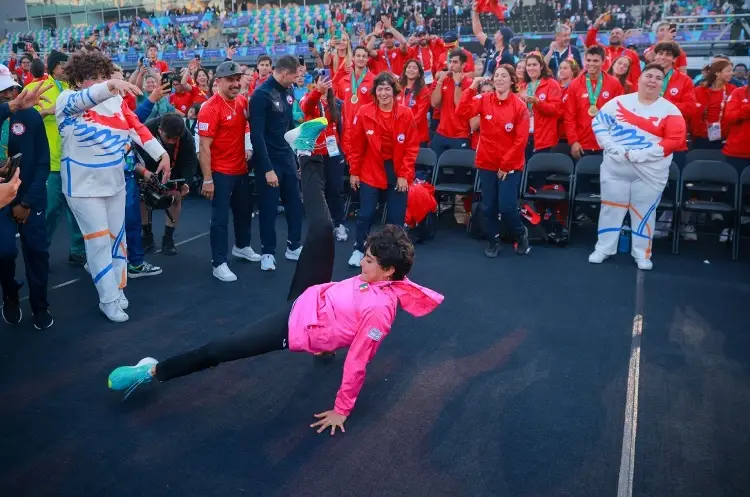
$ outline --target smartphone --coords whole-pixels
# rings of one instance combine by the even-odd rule
[[[19,153],[9,158],[8,157],[7,170],[4,176],[5,182],[9,181],[13,176],[15,172],[20,166],[22,155],[23,154]]]
[[[677,24],[675,23],[671,23],[670,26],[670,31],[676,32],[677,30]]]
[[[168,90],[171,91],[172,89],[172,82],[174,75],[174,73],[170,72],[166,72],[161,74],[161,86],[168,85]]]
[[[200,54],[195,54],[195,57],[193,57],[197,60],[201,60],[201,58]]]
[[[331,77],[331,70],[329,69],[323,69],[320,74],[323,78],[327,78],[330,79]]]
[[[311,41],[309,43],[308,41],[308,46],[310,49],[314,49],[315,47],[315,42]]]

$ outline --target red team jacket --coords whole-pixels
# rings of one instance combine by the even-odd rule
[[[344,154],[348,159],[350,152],[348,148],[349,138],[348,136],[352,127],[353,120],[360,108],[374,101],[371,92],[374,83],[375,75],[372,71],[368,71],[358,89],[358,101],[355,105],[351,102],[352,90],[352,78],[354,70],[349,74],[344,71],[337,72],[333,80],[334,90],[336,97],[344,102],[342,115],[342,121],[344,129],[342,131],[342,146]]]
[[[371,103],[362,107],[353,120],[353,128],[350,137],[349,153],[347,157],[349,161],[351,175],[360,177],[361,182],[379,189],[387,189],[387,178],[384,166],[384,160],[381,154],[381,141],[378,131],[379,127],[376,121],[377,111],[376,103]],[[419,150],[419,140],[416,125],[411,110],[407,107],[394,101],[393,150],[393,162],[396,176],[406,178],[408,183],[414,182],[415,172],[415,163]]]
[[[592,124],[593,117],[589,116],[588,111],[590,106],[586,81],[586,73],[579,76],[572,81],[563,100],[565,125],[567,139],[571,145],[578,142],[584,150],[601,150],[592,129]],[[616,78],[602,72],[600,76],[604,78],[601,92],[597,101],[597,106],[600,110],[608,101],[617,96],[622,95],[624,91],[622,86]],[[591,81],[592,86],[595,90],[597,82]]]
[[[722,121],[722,129],[728,129],[728,136],[723,149],[724,154],[731,157],[750,158],[750,90],[748,85],[734,90],[731,94],[726,104],[724,114]]]
[[[429,126],[427,116],[430,107],[431,95],[431,86],[424,86],[416,96],[406,95],[406,88],[398,95],[397,100],[400,104],[404,105],[410,108],[416,123],[418,139],[419,143],[430,142],[429,131]]]
[[[677,107],[680,111],[687,124],[690,123],[692,118],[696,111],[697,105],[694,85],[690,77],[674,68],[663,97]],[[677,149],[677,151],[687,151],[687,142]]]
[[[604,48],[606,55],[602,71],[607,72],[611,66],[620,56],[625,55],[630,59],[631,63],[630,71],[628,76],[628,80],[634,89],[637,88],[638,80],[641,74],[640,59],[637,53],[632,50],[622,47],[616,47],[606,46],[599,44],[596,38],[599,30],[593,27],[588,30],[584,43],[587,48],[596,45],[600,45]]]
[[[704,86],[695,87],[696,109],[691,120],[690,130],[693,137],[707,138],[707,131],[708,123],[714,123],[718,121],[721,113],[721,102],[726,98],[724,113],[726,113],[726,105],[730,96],[736,88],[734,85],[726,83],[724,90],[714,90]],[[729,130],[722,126],[722,135],[725,139]]]
[[[505,100],[499,100],[496,93],[478,94],[474,89],[470,88],[463,92],[456,112],[459,117],[468,121],[475,116],[480,115],[480,136],[475,158],[476,166],[481,169],[496,171],[500,170],[504,171],[523,170],[525,162],[525,149],[529,136],[529,115],[526,104],[516,95],[511,93]]]
[[[533,105],[534,125],[534,141],[535,151],[553,147],[559,143],[558,124],[560,115],[562,114],[561,106],[562,102],[562,90],[556,80],[551,78],[542,78],[536,90],[535,95],[539,100],[538,104]],[[519,93],[526,94],[526,85],[525,82]]]
[[[335,135],[339,148],[343,147],[337,124],[332,118],[328,108],[327,99],[321,99],[322,95],[315,87],[304,96],[300,102],[300,107],[304,115],[304,122],[321,117],[326,117],[328,121],[327,129],[318,136],[313,153],[317,155],[328,156],[328,150],[326,144],[326,137]]]

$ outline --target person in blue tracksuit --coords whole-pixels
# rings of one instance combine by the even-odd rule
[[[8,119],[9,123],[7,143],[8,157],[21,153],[20,176],[22,183],[13,202],[0,209],[0,284],[3,294],[2,316],[7,323],[13,325],[20,323],[22,316],[19,299],[19,290],[22,284],[15,279],[17,254],[16,233],[20,233],[21,246],[23,250],[26,276],[29,286],[29,297],[35,328],[43,330],[53,325],[53,319],[48,309],[47,293],[49,266],[49,257],[45,215],[47,202],[46,182],[50,172],[50,154],[43,119],[35,109],[17,109],[16,99],[11,107],[19,85],[13,80],[6,66],[0,66],[0,128]],[[39,95],[52,85],[42,85],[34,91]]]
[[[288,229],[288,237],[285,257],[290,260],[298,261],[301,251],[302,199],[295,155],[284,138],[284,134],[294,127],[292,112],[294,98],[290,89],[297,77],[299,62],[292,56],[282,56],[277,60],[273,75],[254,91],[250,101],[250,127],[251,139],[254,152],[250,163],[255,171],[256,185],[259,201],[259,219],[262,248],[261,269],[265,271],[275,270],[276,231],[275,226],[279,194],[283,200]]]

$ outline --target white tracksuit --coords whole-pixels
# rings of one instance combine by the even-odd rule
[[[100,302],[109,303],[119,299],[119,290],[125,287],[127,279],[127,261],[124,216],[125,204],[124,153],[133,140],[156,160],[165,153],[164,149],[127,106],[119,95],[112,95],[105,81],[80,91],[65,90],[58,98],[56,104],[56,119],[62,139],[61,180],[67,201],[83,233],[89,269],[98,291]]]
[[[591,123],[598,142],[605,152],[600,174],[602,201],[596,251],[609,255],[616,254],[619,236],[626,211],[630,212],[632,234],[631,255],[636,259],[650,259],[655,218],[655,212],[668,179],[673,151],[684,145],[686,138],[686,128],[685,121],[677,107],[662,97],[650,105],[641,104],[637,92],[617,97],[606,103]],[[629,160],[624,158],[627,150]]]

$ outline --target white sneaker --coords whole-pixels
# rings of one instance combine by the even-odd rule
[[[697,235],[696,230],[694,225],[684,225],[681,229],[681,233],[683,240],[688,241],[697,241]]]
[[[148,364],[150,365],[154,365],[158,364],[158,361],[154,358],[150,357],[146,357],[142,359],[134,366],[137,367]]]
[[[286,259],[295,261],[299,260],[300,255],[302,251],[302,246],[301,246],[294,250],[291,250],[287,247],[285,254]]]
[[[639,269],[646,271],[651,270],[653,267],[653,263],[648,259],[635,259],[635,263],[636,262]]]
[[[213,268],[213,276],[223,282],[232,282],[237,280],[237,276],[229,269],[227,263],[223,263],[219,266]]]
[[[259,262],[261,259],[261,255],[256,253],[250,246],[245,247],[240,249],[236,246],[233,246],[232,251],[233,256],[247,260],[251,262]]]
[[[610,256],[601,252],[595,250],[595,251],[590,254],[588,258],[588,262],[595,264],[600,264],[605,260],[610,257]]]
[[[358,250],[354,250],[347,264],[351,267],[359,267],[361,261],[364,257],[364,253]]]
[[[276,263],[274,255],[269,254],[263,254],[261,260],[261,271],[274,271],[276,268],[275,263]]]
[[[344,226],[341,224],[334,228],[334,233],[337,241],[340,242],[344,242],[348,240],[348,229]]]
[[[84,270],[88,273],[90,273],[90,271],[89,267],[88,262],[86,262],[83,267],[84,267]]]
[[[119,304],[119,300],[108,303],[99,303],[99,307],[101,311],[105,314],[108,319],[113,322],[119,323],[127,321],[129,317],[122,309]]]
[[[122,310],[127,310],[129,306],[129,302],[125,295],[123,290],[119,290],[120,294],[118,301],[117,301],[119,305]]]

